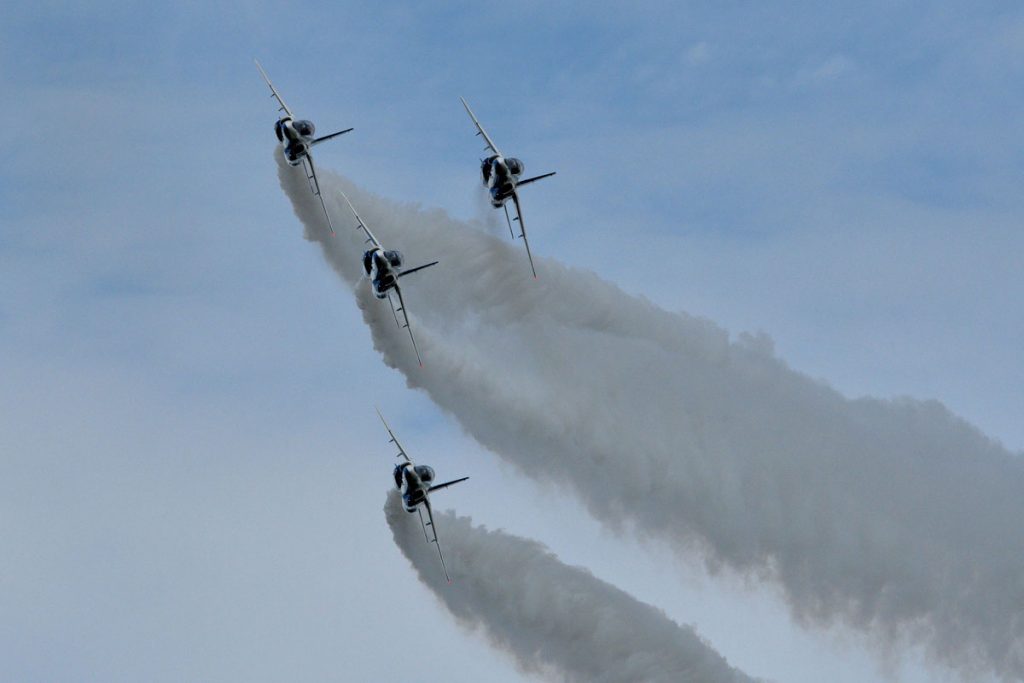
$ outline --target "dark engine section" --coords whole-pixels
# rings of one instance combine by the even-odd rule
[[[283,142],[285,138],[283,127],[283,121],[279,120],[275,124],[274,131],[275,129],[275,134],[279,142]]]
[[[434,471],[431,467],[424,465],[416,465],[414,468],[423,483],[428,484],[434,480],[435,475]]]
[[[506,161],[510,173],[517,176],[522,174],[524,170],[524,165],[522,161],[516,158],[507,158]]]
[[[294,130],[304,137],[313,137],[315,130],[315,126],[311,121],[305,120],[297,120],[292,123]]]
[[[298,165],[307,152],[307,146],[302,143],[291,143],[285,147],[283,151],[286,161],[293,166]]]

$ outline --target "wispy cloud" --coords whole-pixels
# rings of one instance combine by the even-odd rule
[[[798,71],[794,79],[795,85],[819,85],[836,80],[856,70],[856,64],[852,59],[842,54],[836,54],[819,63],[804,67]]]

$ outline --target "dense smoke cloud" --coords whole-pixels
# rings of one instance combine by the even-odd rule
[[[553,679],[581,683],[618,683],[645,682],[740,683],[754,680],[733,668],[689,627],[677,625],[659,610],[594,577],[585,569],[567,566],[537,542],[472,525],[470,518],[435,511],[435,517],[454,583],[446,584],[434,546],[425,541],[417,516],[406,512],[396,491],[390,491],[384,511],[397,545],[412,563],[422,581],[460,622],[472,629],[480,627],[492,643],[512,655],[520,669],[550,675]]]
[[[385,362],[404,373],[410,386],[424,390],[477,440],[533,478],[558,483],[574,493],[595,517],[614,529],[668,541],[690,557],[699,552],[712,570],[724,569],[760,578],[781,588],[795,617],[808,626],[846,623],[881,643],[921,642],[937,660],[969,672],[983,668],[1009,679],[1024,679],[1024,470],[1021,460],[934,401],[851,399],[789,368],[775,356],[768,338],[742,335],[736,340],[710,321],[663,310],[588,273],[537,257],[538,282],[532,279],[522,246],[435,211],[424,211],[377,198],[326,172],[322,180],[339,236],[324,240],[323,218],[301,175],[281,166],[281,181],[311,238],[319,240],[327,259],[352,288]],[[405,291],[426,367],[420,370],[404,333],[396,328],[386,303],[375,300],[360,279],[361,243],[335,190],[341,186],[386,246],[403,250],[408,266],[439,258],[441,265],[409,278]],[[531,232],[535,254],[545,254],[543,233],[557,228],[537,219]]]

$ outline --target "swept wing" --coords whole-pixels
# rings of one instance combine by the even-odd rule
[[[392,301],[392,309],[396,314],[396,323],[397,321],[397,312],[401,312],[403,315],[404,324],[400,323],[400,327],[407,329],[417,358],[418,364],[422,367],[422,361],[412,329],[410,325],[404,301],[400,287],[396,281],[394,289],[399,300],[399,305],[396,310]],[[389,295],[389,302],[391,302]]]
[[[395,444],[399,451],[395,457],[402,457],[407,462],[412,462],[402,446],[379,410],[380,409],[374,408],[385,427],[390,437],[389,442]]]
[[[503,156],[473,113],[465,99],[460,97],[461,100],[468,114],[479,132],[477,134],[482,136],[485,140],[489,149],[496,155]]]
[[[423,505],[426,509],[429,520],[424,527],[429,526],[431,537],[429,541],[435,544],[439,554],[440,559],[447,583],[451,584],[451,579],[449,575],[437,535],[431,506],[428,498],[424,500]]]
[[[520,236],[524,241],[533,276],[536,280],[537,276],[529,245],[525,228],[525,224],[523,220],[519,198],[517,192],[513,191],[512,198],[515,206],[516,216],[515,221],[519,222],[520,230]],[[511,222],[509,225],[511,232]],[[508,215],[506,211],[507,220]]]
[[[279,111],[283,111],[289,118],[294,118],[294,116],[275,87],[274,87],[266,73],[258,60],[254,59],[256,65],[265,81],[271,90],[272,96],[276,99],[279,104]]]
[[[310,183],[310,187],[313,193],[319,200],[328,223],[331,234],[334,235],[335,231],[333,227],[333,223],[328,211],[323,197],[320,188],[311,152],[307,152],[302,160],[304,169],[307,171],[307,179]]]
[[[357,221],[357,229],[362,230],[366,237],[365,242],[373,244],[376,248],[383,248],[380,242],[375,237],[363,220],[361,218],[353,205],[347,196],[343,191],[339,190],[339,192],[345,200]]]

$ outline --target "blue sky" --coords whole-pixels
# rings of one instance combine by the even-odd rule
[[[847,394],[936,398],[1015,452],[1024,449],[1024,395],[1021,210],[1024,13],[1013,3],[782,3],[771,6],[738,2],[701,6],[672,3],[606,4],[255,4],[229,9],[206,3],[15,3],[0,10],[0,78],[9,106],[0,152],[0,407],[0,542],[16,551],[0,587],[0,659],[13,663],[18,680],[278,679],[300,670],[306,678],[395,678],[394,645],[421,639],[453,680],[521,680],[510,664],[449,622],[392,546],[381,512],[390,463],[371,405],[382,404],[404,442],[437,468],[507,481],[508,495],[499,502],[471,489],[449,499],[459,512],[543,541],[564,557],[692,624],[746,673],[784,680],[886,680],[874,657],[849,633],[809,634],[793,626],[771,594],[679,566],[658,546],[609,538],[573,504],[513,476],[379,362],[349,294],[307,242],[277,182],[272,131],[274,107],[251,61],[258,56],[292,107],[324,131],[356,127],[317,158],[373,192],[470,218],[483,215],[475,162],[482,152],[457,99],[463,94],[501,147],[526,160],[528,172],[559,171],[524,197],[534,250],[604,277],[667,308],[705,316],[733,331],[766,331],[783,360]],[[933,680],[914,653],[887,671],[899,680]],[[409,603],[425,628],[410,629],[399,613]],[[568,520],[564,529],[546,523],[554,513]]]

